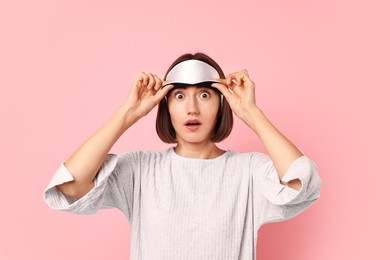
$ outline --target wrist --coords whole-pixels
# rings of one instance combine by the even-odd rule
[[[138,113],[136,109],[126,104],[124,104],[116,111],[116,115],[123,123],[124,131],[125,131],[132,125],[138,121],[138,120],[143,117]]]
[[[242,120],[253,130],[255,130],[256,122],[257,121],[263,117],[264,115],[261,109],[254,105],[246,110],[245,111],[242,116]]]

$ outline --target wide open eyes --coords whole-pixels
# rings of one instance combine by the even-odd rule
[[[179,100],[184,99],[184,95],[183,94],[179,92],[180,93],[176,93],[175,95],[175,98]]]
[[[210,97],[211,96],[209,92],[205,91],[204,91],[200,93],[200,97],[203,99],[206,99]]]
[[[198,96],[199,98],[204,100],[210,98],[211,96],[211,95],[208,91],[204,90],[205,91],[201,91]],[[174,94],[176,99],[179,100],[183,100],[185,97],[184,93],[178,91]]]

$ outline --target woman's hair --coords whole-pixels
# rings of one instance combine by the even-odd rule
[[[163,142],[168,143],[176,143],[176,134],[171,121],[170,115],[168,109],[167,99],[163,98],[160,102],[158,107],[158,111],[156,121],[156,130],[158,135]],[[223,102],[219,109],[218,116],[215,127],[213,135],[210,140],[215,143],[220,142],[229,136],[231,132],[233,125],[233,118],[232,111],[228,103],[224,97],[221,102]],[[188,53],[182,55],[175,60],[171,65],[164,76],[164,80],[166,80],[166,76],[173,67],[179,63],[184,61],[193,59],[202,61],[210,65],[216,69],[219,74],[220,78],[225,79],[225,76],[220,66],[210,57],[203,53],[198,53],[192,54]],[[220,92],[215,89],[218,93]]]

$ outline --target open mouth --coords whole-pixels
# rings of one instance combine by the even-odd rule
[[[192,125],[192,127],[196,126],[200,126],[201,124],[201,122],[197,120],[189,120],[187,121],[186,121],[185,125],[191,127]]]
[[[186,123],[185,125],[187,126],[200,125],[200,123]]]

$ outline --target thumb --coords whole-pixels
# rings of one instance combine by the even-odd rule
[[[214,83],[212,84],[211,85],[211,86],[217,89],[222,93],[225,98],[229,99],[231,95],[231,93],[225,85],[221,83]]]
[[[157,103],[159,103],[164,96],[166,96],[169,91],[170,90],[175,86],[173,85],[167,85],[163,88],[161,88],[156,92],[155,96],[157,100]]]

